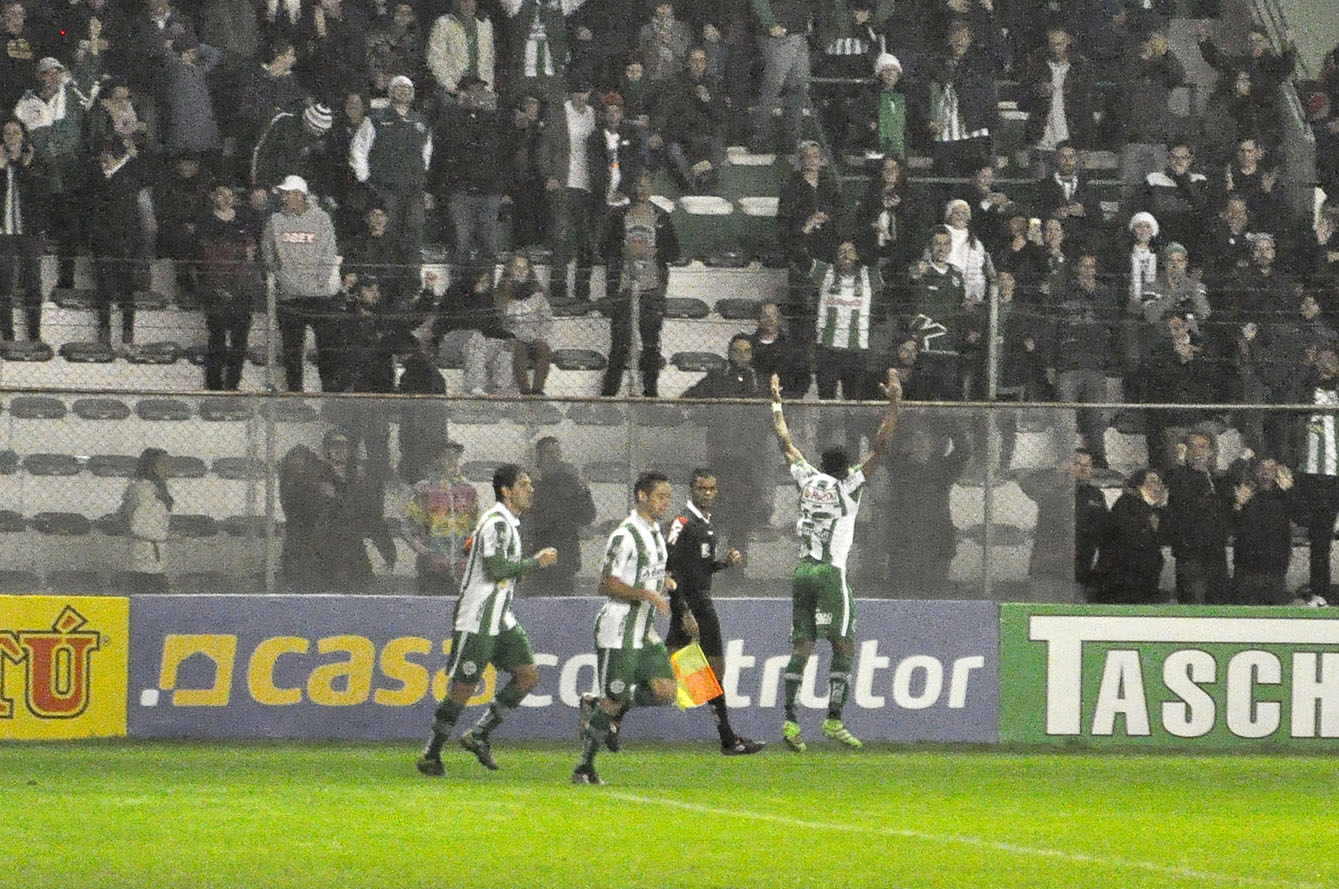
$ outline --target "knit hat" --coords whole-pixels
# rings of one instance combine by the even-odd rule
[[[1160,231],[1160,228],[1157,220],[1151,213],[1145,211],[1134,214],[1130,219],[1127,227],[1132,233],[1136,225],[1142,222],[1150,225],[1152,230],[1152,236],[1157,237]]]
[[[322,104],[316,104],[307,107],[302,114],[303,124],[312,132],[318,134],[326,133],[331,129],[333,122],[333,116],[329,107]]]
[[[36,70],[39,75],[53,70],[65,70],[64,64],[54,57],[44,57],[37,63]]]
[[[890,66],[896,68],[900,73],[903,69],[901,64],[897,57],[890,53],[884,52],[877,57],[874,64],[874,73],[876,77],[883,69]]]
[[[1188,249],[1183,245],[1178,242],[1170,242],[1162,249],[1162,254],[1164,258],[1174,254],[1179,254],[1188,256]]]

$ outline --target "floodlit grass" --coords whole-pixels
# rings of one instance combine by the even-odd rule
[[[0,887],[53,887],[405,887],[589,889],[600,887],[896,887],[900,889],[1024,889],[1339,886],[1339,819],[1334,817],[1335,766],[1328,757],[1139,755],[879,748],[849,754],[814,741],[802,757],[777,748],[751,758],[722,758],[711,746],[652,744],[629,737],[626,752],[599,758],[605,788],[569,785],[577,745],[496,743],[501,772],[486,773],[463,750],[449,749],[445,779],[425,779],[414,770],[415,745],[130,742],[0,745],[0,790],[8,804],[0,832]]]

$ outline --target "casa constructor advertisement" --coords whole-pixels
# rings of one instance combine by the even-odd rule
[[[1314,749],[1339,747],[1339,621],[1330,609],[1175,607],[1088,607],[1001,605],[1001,687],[1000,740],[1007,742],[1170,747],[1245,747]]]
[[[0,596],[0,739],[37,739],[54,740],[126,735],[126,685],[129,633],[128,600],[108,597]]]
[[[425,738],[437,702],[445,693],[454,600],[411,597],[256,596],[142,596],[131,600],[133,642],[127,695],[130,734],[137,737],[405,739]],[[854,733],[866,740],[995,742],[998,723],[998,605],[986,602],[920,602],[860,600],[857,607],[857,655],[845,718]],[[513,610],[529,634],[539,669],[540,684],[498,731],[498,737],[568,739],[576,743],[578,701],[596,685],[593,621],[603,599],[518,599]],[[727,667],[721,679],[737,730],[762,739],[777,736],[782,720],[784,668],[789,655],[790,602],[778,599],[721,599],[717,603],[727,648]],[[627,739],[715,739],[714,723],[707,707],[683,712],[672,706],[634,711],[624,726]],[[828,646],[819,644],[821,655],[810,660],[798,701],[803,717],[817,726],[826,711]],[[500,680],[489,668],[460,724],[469,725],[492,699]],[[663,636],[667,619],[660,616],[658,627]]]

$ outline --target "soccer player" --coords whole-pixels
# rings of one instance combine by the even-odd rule
[[[669,574],[677,584],[670,596],[671,620],[666,643],[671,652],[683,648],[696,637],[717,678],[723,676],[724,652],[720,623],[711,596],[712,574],[737,565],[743,560],[740,552],[733,548],[721,559],[716,559],[716,540],[711,518],[717,491],[717,479],[711,469],[700,468],[693,470],[688,504],[683,514],[672,520],[667,537]],[[715,716],[723,755],[746,755],[759,752],[766,744],[736,735],[730,726],[724,693],[708,701]]]
[[[634,484],[635,508],[611,535],[607,543],[598,591],[608,599],[596,617],[595,632],[600,695],[595,707],[582,707],[582,758],[570,778],[573,784],[603,784],[594,767],[596,752],[603,746],[615,719],[630,706],[661,706],[675,699],[676,683],[667,648],[654,628],[655,612],[668,616],[670,609],[665,593],[673,590],[676,582],[665,573],[669,551],[658,524],[670,509],[671,487],[665,474],[645,471]]]
[[[794,752],[806,750],[794,705],[806,664],[820,635],[832,644],[828,713],[822,729],[826,736],[854,749],[864,745],[842,724],[842,711],[849,692],[850,672],[855,649],[855,602],[846,578],[846,560],[853,543],[855,521],[867,477],[879,464],[895,432],[902,391],[896,371],[889,369],[887,382],[878,385],[888,399],[887,412],[877,431],[870,453],[854,467],[845,449],[835,446],[822,452],[819,469],[810,465],[793,443],[782,410],[780,383],[776,374],[771,379],[773,422],[778,443],[789,464],[800,493],[800,516],[796,528],[803,556],[793,575],[792,654],[784,673],[785,713],[783,740]]]
[[[491,754],[490,734],[538,683],[533,651],[526,633],[515,617],[511,607],[516,583],[527,574],[556,564],[559,553],[549,546],[530,558],[522,558],[519,517],[531,504],[533,488],[529,475],[517,464],[503,464],[495,470],[492,482],[497,503],[482,514],[467,545],[468,558],[455,611],[447,694],[436,710],[430,740],[416,767],[426,776],[444,775],[440,752],[489,662],[511,676],[477,724],[458,739],[461,747],[474,754],[482,766],[490,770],[499,769]]]

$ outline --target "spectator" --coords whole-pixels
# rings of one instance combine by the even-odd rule
[[[199,41],[187,32],[173,42],[172,53],[164,59],[165,82],[161,85],[166,122],[164,141],[167,151],[173,155],[189,152],[212,156],[218,154],[222,147],[222,138],[215,114],[209,81],[213,72],[223,59],[222,51]]]
[[[166,544],[170,537],[170,519],[174,501],[165,482],[171,466],[167,452],[159,448],[146,448],[141,453],[132,478],[124,490],[119,514],[125,521],[130,540],[130,570],[136,579],[135,592],[167,594],[168,586],[166,577],[167,563]]]
[[[860,108],[860,115],[852,122],[853,126],[849,139],[851,147],[865,149],[871,156],[890,157],[903,162],[907,155],[908,99],[898,84],[903,72],[901,61],[895,56],[886,52],[878,55],[874,63],[875,83],[868,89]]]
[[[544,591],[552,595],[574,595],[576,577],[581,571],[580,531],[596,519],[596,509],[588,482],[580,471],[562,460],[561,444],[557,438],[547,435],[536,442],[536,453],[533,507],[527,518],[527,539],[540,548],[553,547],[563,555],[552,570],[544,572],[541,581]]]
[[[567,271],[575,245],[576,269],[574,295],[577,301],[590,301],[590,272],[593,261],[593,232],[599,225],[599,200],[593,191],[593,173],[586,148],[588,138],[596,132],[596,113],[589,103],[591,85],[583,79],[573,84],[566,101],[551,108],[543,133],[538,167],[544,176],[550,213],[549,234],[552,252],[551,297],[556,304],[565,302],[568,294]]]
[[[631,349],[633,317],[635,313],[642,351],[639,363],[643,396],[658,397],[658,380],[662,362],[660,345],[670,264],[680,257],[680,245],[670,214],[651,201],[652,180],[649,173],[643,172],[635,179],[631,204],[610,209],[604,229],[603,254],[606,258],[607,299],[610,303],[610,354],[601,389],[601,396],[614,396],[618,394]]]
[[[708,54],[705,48],[695,47],[688,52],[686,73],[675,82],[666,85],[663,98],[664,115],[659,130],[665,142],[666,152],[679,185],[694,194],[712,194],[719,190],[719,176],[726,159],[726,138],[729,114],[725,95],[719,84],[707,77]]]
[[[1190,271],[1190,256],[1183,245],[1173,242],[1162,248],[1161,255],[1161,267],[1153,281],[1145,286],[1139,304],[1135,307],[1146,323],[1161,329],[1167,317],[1177,313],[1187,314],[1191,333],[1198,333],[1201,323],[1209,320],[1213,314],[1205,289],[1198,276]]]
[[[367,65],[374,89],[378,92],[385,90],[390,93],[392,105],[398,102],[392,88],[396,79],[402,77],[414,82],[422,80],[424,62],[423,41],[415,5],[403,1],[393,4],[391,16],[374,18],[367,40]]]
[[[1249,229],[1250,221],[1246,199],[1239,195],[1232,195],[1224,202],[1222,210],[1210,224],[1206,237],[1204,270],[1207,280],[1217,287],[1234,279],[1249,265],[1252,241]]]
[[[965,200],[955,199],[946,204],[944,215],[945,226],[951,237],[949,260],[962,274],[966,291],[966,302],[982,302],[987,298],[994,285],[995,271],[991,256],[982,241],[970,227],[972,213],[970,205]]]
[[[1177,601],[1181,604],[1229,604],[1232,599],[1226,557],[1226,546],[1231,531],[1229,500],[1232,486],[1213,471],[1216,455],[1212,437],[1200,431],[1191,431],[1184,436],[1177,453],[1185,456],[1167,472],[1168,501],[1165,516],[1167,538],[1176,560],[1176,581]]]
[[[523,395],[543,395],[550,367],[551,345],[555,338],[554,314],[527,256],[516,252],[505,267],[496,291],[497,308],[501,314],[503,328],[513,336],[509,341],[513,357],[513,374],[518,391]],[[533,383],[530,376],[530,367],[534,363]]]
[[[269,40],[280,39],[292,40],[296,43],[300,35],[304,22],[310,18],[313,0],[264,0],[260,5],[262,37]]]
[[[77,59],[83,51],[90,60],[95,60],[94,68],[101,71],[103,60],[121,55],[120,41],[123,37],[120,15],[103,0],[75,0],[67,3],[56,5],[45,18],[45,34],[41,39],[42,49],[57,59]]]
[[[951,24],[946,38],[947,44],[927,64],[923,96],[919,99],[927,125],[935,170],[942,175],[965,176],[978,169],[993,152],[991,140],[997,105],[994,81],[999,69],[998,60],[987,51],[974,46],[971,25],[959,19]]]
[[[556,99],[561,93],[561,87],[571,55],[566,18],[574,13],[585,0],[499,0],[500,9],[514,22],[506,45],[510,48],[510,58],[506,69],[511,97],[534,96],[543,99]],[[588,76],[587,72],[573,72],[578,81]]]
[[[1096,188],[1079,170],[1080,154],[1074,143],[1064,140],[1055,145],[1052,159],[1054,171],[1050,177],[1044,178],[1036,185],[1035,201],[1040,216],[1057,218],[1063,220],[1068,232],[1079,245],[1091,244],[1101,232],[1103,225],[1100,196]]]
[[[1136,200],[1136,208],[1151,214],[1159,220],[1169,239],[1185,244],[1198,255],[1198,248],[1203,242],[1205,222],[1209,216],[1212,199],[1206,175],[1191,170],[1195,159],[1194,149],[1187,142],[1174,140],[1170,144],[1166,167],[1160,172],[1149,173],[1145,178],[1142,190]]]
[[[816,259],[812,265],[810,275],[818,290],[815,362],[815,371],[819,398],[825,400],[836,399],[839,383],[844,400],[861,400],[867,395],[865,381],[870,326],[873,319],[881,318],[886,312],[883,281],[877,267],[863,264],[853,242],[845,241],[838,246],[833,264]]]
[[[1127,275],[1128,287],[1128,305],[1134,308],[1143,306],[1145,290],[1152,288],[1158,276],[1158,250],[1155,242],[1160,234],[1160,226],[1155,216],[1147,212],[1140,212],[1133,215],[1127,224],[1127,229],[1133,241],[1128,257]]]
[[[436,457],[438,444],[447,437],[449,414],[445,398],[410,398],[401,400],[398,438],[400,458],[398,469],[401,479],[411,485],[425,477]],[[404,368],[397,383],[398,392],[403,395],[444,396],[446,392],[445,381],[431,357],[420,349],[407,354],[403,360]]]
[[[290,593],[322,593],[336,589],[340,579],[332,575],[334,561],[327,529],[338,513],[334,485],[326,476],[326,467],[321,457],[306,445],[296,445],[285,454],[279,466],[279,498],[285,521],[280,564],[284,586]],[[325,448],[342,447],[347,453],[348,441],[342,432],[326,435]]]
[[[366,62],[365,42],[370,29],[367,18],[357,6],[346,7],[343,0],[320,0],[311,6],[300,31],[302,49],[301,78],[317,101],[325,106],[336,106],[349,93],[367,89],[369,82],[369,71]]]
[[[132,91],[122,79],[114,77],[103,83],[99,98],[87,115],[88,144],[95,145],[109,139],[117,139],[123,142],[127,150],[148,159],[157,157],[162,150],[156,105],[146,94]]]
[[[1123,492],[1112,507],[1095,569],[1093,601],[1104,604],[1147,604],[1165,601],[1164,595],[1159,589],[1159,580],[1164,562],[1162,548],[1168,535],[1162,524],[1167,500],[1166,489],[1158,472],[1151,469],[1141,469],[1130,475]]]
[[[1092,454],[1079,447],[1065,461],[1060,473],[1047,468],[1021,474],[1018,483],[1025,495],[1037,504],[1037,516],[1029,562],[1029,583],[1040,585],[1047,592],[1054,591],[1056,601],[1094,599],[1096,581],[1095,564],[1107,527],[1109,512],[1105,498],[1100,489],[1092,483],[1094,466]]]
[[[778,200],[777,222],[779,247],[784,252],[788,267],[787,304],[783,306],[783,313],[790,323],[798,347],[807,362],[812,351],[813,305],[816,298],[809,275],[814,260],[834,256],[841,237],[842,201],[837,177],[825,165],[821,149],[816,142],[806,141],[797,146],[798,169],[783,183]]]
[[[603,207],[619,206],[627,202],[627,195],[640,172],[650,168],[650,152],[645,130],[625,120],[623,99],[616,92],[604,95],[600,112],[601,126],[586,139],[585,150],[590,177],[592,199],[597,207],[597,218]]]
[[[1241,196],[1246,200],[1250,217],[1260,220],[1275,220],[1284,218],[1284,209],[1273,193],[1279,177],[1278,168],[1264,165],[1265,151],[1258,139],[1252,136],[1247,136],[1238,140],[1235,156],[1224,168],[1221,186],[1224,197],[1235,194]]]
[[[237,208],[234,189],[226,183],[218,183],[209,193],[210,211],[201,217],[194,231],[194,256],[198,264],[198,284],[205,310],[205,320],[209,338],[205,359],[205,386],[211,391],[236,390],[239,386],[245,359],[252,311],[260,290],[256,264],[259,223],[247,207]]]
[[[199,11],[199,36],[201,40],[222,50],[229,66],[255,59],[259,54],[261,43],[259,10],[255,4],[234,2],[230,0],[204,0],[196,6]],[[88,0],[93,5],[105,4],[106,0]]]
[[[645,74],[653,85],[664,85],[675,79],[683,72],[692,36],[687,24],[675,18],[674,0],[655,0],[652,19],[641,27],[638,37],[638,54],[642,62]]]
[[[1115,72],[1120,88],[1120,116],[1124,142],[1121,152],[1120,176],[1127,187],[1123,196],[1128,202],[1137,186],[1145,182],[1148,175],[1163,170],[1167,162],[1167,143],[1169,135],[1175,131],[1175,121],[1170,109],[1171,92],[1186,81],[1185,68],[1169,47],[1164,27],[1156,27],[1145,34],[1138,44],[1131,48],[1124,62]]]
[[[1269,35],[1263,27],[1253,25],[1247,33],[1245,53],[1236,55],[1227,55],[1210,40],[1207,25],[1201,24],[1198,34],[1200,52],[1205,62],[1218,72],[1219,78],[1209,105],[1238,106],[1234,115],[1240,124],[1245,117],[1254,126],[1248,130],[1238,130],[1239,135],[1260,134],[1271,148],[1281,145],[1283,128],[1281,110],[1284,105],[1280,95],[1280,87],[1292,75],[1295,68],[1296,51],[1290,32],[1284,32],[1283,51],[1277,54],[1272,51]]]
[[[303,350],[305,330],[310,326],[316,339],[318,372],[323,390],[335,385],[330,323],[338,304],[335,280],[338,252],[333,226],[326,212],[311,202],[306,181],[297,176],[288,176],[278,187],[282,203],[281,210],[270,215],[261,242],[262,256],[275,293],[282,359],[288,391],[303,392]]]
[[[0,52],[0,108],[11,109],[22,94],[22,84],[26,81],[35,59],[41,55],[42,43],[35,30],[28,21],[27,9],[23,0],[6,0],[0,7],[0,39],[4,40]]]
[[[514,113],[515,128],[511,136],[515,147],[512,165],[514,173],[510,194],[512,206],[512,240],[514,249],[530,248],[546,242],[548,238],[545,228],[545,220],[551,217],[543,163],[543,148],[546,143],[545,131],[548,122],[541,114],[541,103],[537,97],[527,96],[521,100],[520,106]]]
[[[0,145],[0,172],[3,178],[0,200],[4,212],[0,227],[0,337],[7,341],[15,340],[14,308],[23,306],[25,329],[29,342],[40,341],[42,294],[40,271],[48,199],[34,164],[35,153],[26,128],[20,119],[12,118],[3,123]]]
[[[1331,597],[1331,554],[1335,521],[1339,514],[1339,440],[1336,436],[1336,415],[1333,408],[1339,407],[1339,356],[1333,346],[1323,345],[1316,350],[1313,368],[1303,382],[1301,403],[1314,404],[1321,412],[1299,416],[1301,450],[1297,494],[1309,539],[1309,584],[1301,604],[1324,606]]]
[[[396,550],[382,513],[381,487],[360,474],[352,458],[351,442],[343,432],[332,430],[323,437],[325,456],[317,475],[318,493],[327,499],[321,514],[325,521],[318,533],[325,535],[317,550],[326,560],[316,574],[322,586],[311,592],[365,592],[371,584],[373,572],[364,541],[371,538],[389,571],[396,563]]]
[[[405,75],[395,75],[390,84],[391,107],[375,110],[363,120],[350,146],[350,163],[358,181],[369,184],[379,197],[389,216],[389,233],[399,246],[400,262],[408,267],[418,268],[422,261],[421,255],[425,226],[425,190],[433,149],[432,132],[425,118],[413,108],[415,90],[413,81]]]
[[[874,262],[887,280],[893,280],[909,263],[922,242],[915,230],[920,216],[916,199],[905,183],[901,164],[896,157],[885,157],[880,163],[878,175],[872,178],[864,195],[851,212],[851,227],[854,241],[860,254]]]
[[[121,347],[128,350],[133,342],[136,258],[143,239],[140,211],[140,192],[147,185],[143,165],[129,153],[122,141],[108,140],[99,147],[98,164],[89,187],[86,206],[89,244],[92,251],[96,292],[98,341],[105,344],[111,344],[110,324],[111,304],[115,301],[121,308]]]
[[[1029,113],[1025,135],[1026,141],[1043,154],[1054,151],[1064,142],[1084,149],[1091,145],[1094,116],[1094,76],[1088,61],[1082,56],[1071,51],[1074,40],[1070,30],[1056,23],[1047,29],[1047,54],[1045,59],[1038,58],[1022,73],[1019,109]]]
[[[32,168],[41,189],[49,200],[48,231],[59,243],[58,288],[72,288],[74,280],[74,254],[85,242],[87,227],[84,187],[88,179],[90,161],[86,136],[86,108],[90,98],[56,58],[45,57],[36,64],[38,88],[25,93],[14,108],[14,115],[26,128],[33,150]],[[2,7],[8,17],[23,9],[22,4],[10,3]]]
[[[769,380],[773,374],[778,375],[783,391],[802,398],[810,386],[809,375],[802,362],[797,361],[792,340],[785,329],[779,306],[772,301],[760,305],[757,326],[752,336],[752,365],[760,378]]]
[[[913,283],[910,306],[902,313],[911,326],[920,336],[919,344],[921,351],[942,352],[953,348],[949,333],[957,328],[957,317],[967,299],[966,285],[962,272],[950,261],[954,236],[947,225],[934,228],[926,256],[911,267],[910,278]]]
[[[462,362],[464,366],[463,388],[471,395],[483,395],[489,392],[507,392],[513,384],[513,355],[508,341],[512,336],[503,328],[494,300],[493,268],[489,266],[469,268],[447,289],[441,301],[428,307],[433,317],[430,336],[431,347],[450,363]],[[429,273],[425,279],[430,287],[436,280],[435,273]]]
[[[1146,363],[1145,403],[1173,405],[1203,405],[1221,402],[1221,372],[1218,364],[1202,345],[1193,338],[1189,328],[1190,322],[1185,313],[1175,313],[1166,317],[1167,336],[1159,338]],[[1154,410],[1146,413],[1149,460],[1151,465],[1169,467],[1177,444],[1191,428],[1215,421],[1211,414],[1202,409],[1183,407],[1172,410]]]
[[[365,228],[358,237],[349,239],[341,269],[343,286],[346,291],[354,292],[357,282],[364,276],[376,278],[381,283],[380,291],[388,306],[398,308],[405,306],[419,283],[410,278],[418,269],[409,269],[402,265],[399,247],[388,235],[389,216],[379,199],[369,199],[370,206],[365,216]]]
[[[232,107],[235,118],[234,134],[240,146],[257,145],[264,129],[281,112],[296,112],[303,104],[303,90],[294,71],[298,56],[293,40],[282,36],[268,39],[261,66],[247,67],[238,73]]]
[[[165,176],[154,184],[152,204],[157,222],[156,243],[158,256],[172,259],[179,294],[189,294],[194,287],[191,264],[194,233],[197,224],[210,205],[209,194],[212,183],[209,176],[204,173],[199,154],[185,153],[172,158]]]
[[[1046,361],[1047,381],[1055,386],[1057,401],[1098,403],[1111,400],[1106,378],[1116,375],[1114,342],[1119,314],[1119,301],[1110,288],[1100,283],[1097,257],[1090,251],[1079,256],[1073,266],[1073,275],[1059,283],[1051,299],[1053,321]],[[1084,448],[1091,454],[1094,467],[1108,468],[1104,440],[1106,425],[1099,410],[1079,408],[1077,418]],[[1062,455],[1072,447],[1072,432],[1065,412],[1058,412],[1057,449]]]
[[[996,187],[996,172],[993,158],[973,172],[971,185],[963,196],[967,200],[975,221],[974,225],[983,243],[992,256],[992,261],[996,260],[995,253],[1009,239],[1010,221],[1016,214],[1026,222],[1028,216],[1011,197]],[[995,262],[997,269],[1000,263]]]
[[[972,450],[965,437],[933,419],[923,419],[904,428],[894,443],[889,460],[888,484],[880,527],[882,534],[874,568],[883,583],[875,585],[896,592],[906,590],[944,591],[948,576],[948,570],[957,548],[957,533],[950,509],[950,494],[962,475]]]
[[[492,93],[495,83],[495,54],[492,20],[486,16],[480,17],[478,0],[454,0],[454,11],[440,16],[434,23],[428,40],[426,63],[446,102],[461,98],[461,79],[468,77],[480,82]]]
[[[1233,603],[1243,605],[1289,605],[1291,600],[1285,581],[1292,552],[1292,517],[1297,510],[1291,469],[1273,459],[1238,460],[1233,466],[1234,486],[1232,490],[1233,568],[1232,585]]]
[[[1241,270],[1233,283],[1225,291],[1221,315],[1225,321],[1236,324],[1251,322],[1266,324],[1273,322],[1288,305],[1293,302],[1294,286],[1285,273],[1275,267],[1276,251],[1274,236],[1259,232],[1252,241],[1250,264]]]
[[[814,66],[818,77],[847,80],[864,79],[870,74],[872,62],[874,77],[879,77],[877,58],[883,51],[887,40],[876,29],[874,20],[875,0],[832,0],[817,5],[814,35],[817,54]],[[825,131],[838,148],[862,150],[871,141],[869,132],[860,132],[869,116],[860,120],[861,86],[847,83],[825,83],[817,100]],[[902,101],[903,125],[905,121],[905,100]],[[876,101],[873,117],[878,117]]]
[[[769,137],[774,122],[782,121],[782,145],[796,145],[801,138],[803,118],[812,109],[809,94],[810,63],[809,59],[808,34],[812,25],[812,4],[799,0],[751,0],[751,5],[761,27],[763,72],[761,76],[754,128],[755,139],[764,146],[771,141]]]
[[[265,125],[251,151],[249,159],[250,185],[253,189],[272,190],[286,175],[300,175],[321,197],[342,198],[344,191],[341,181],[335,177],[333,161],[337,158],[330,136],[334,119],[330,109],[326,105],[314,104],[300,110],[294,109],[279,112]]]
[[[435,447],[435,457],[426,477],[414,484],[406,515],[404,536],[416,554],[417,589],[420,595],[455,596],[459,594],[461,582],[468,563],[468,541],[480,514],[478,492],[460,473],[460,461],[464,448],[460,443],[449,439],[441,439]]]

